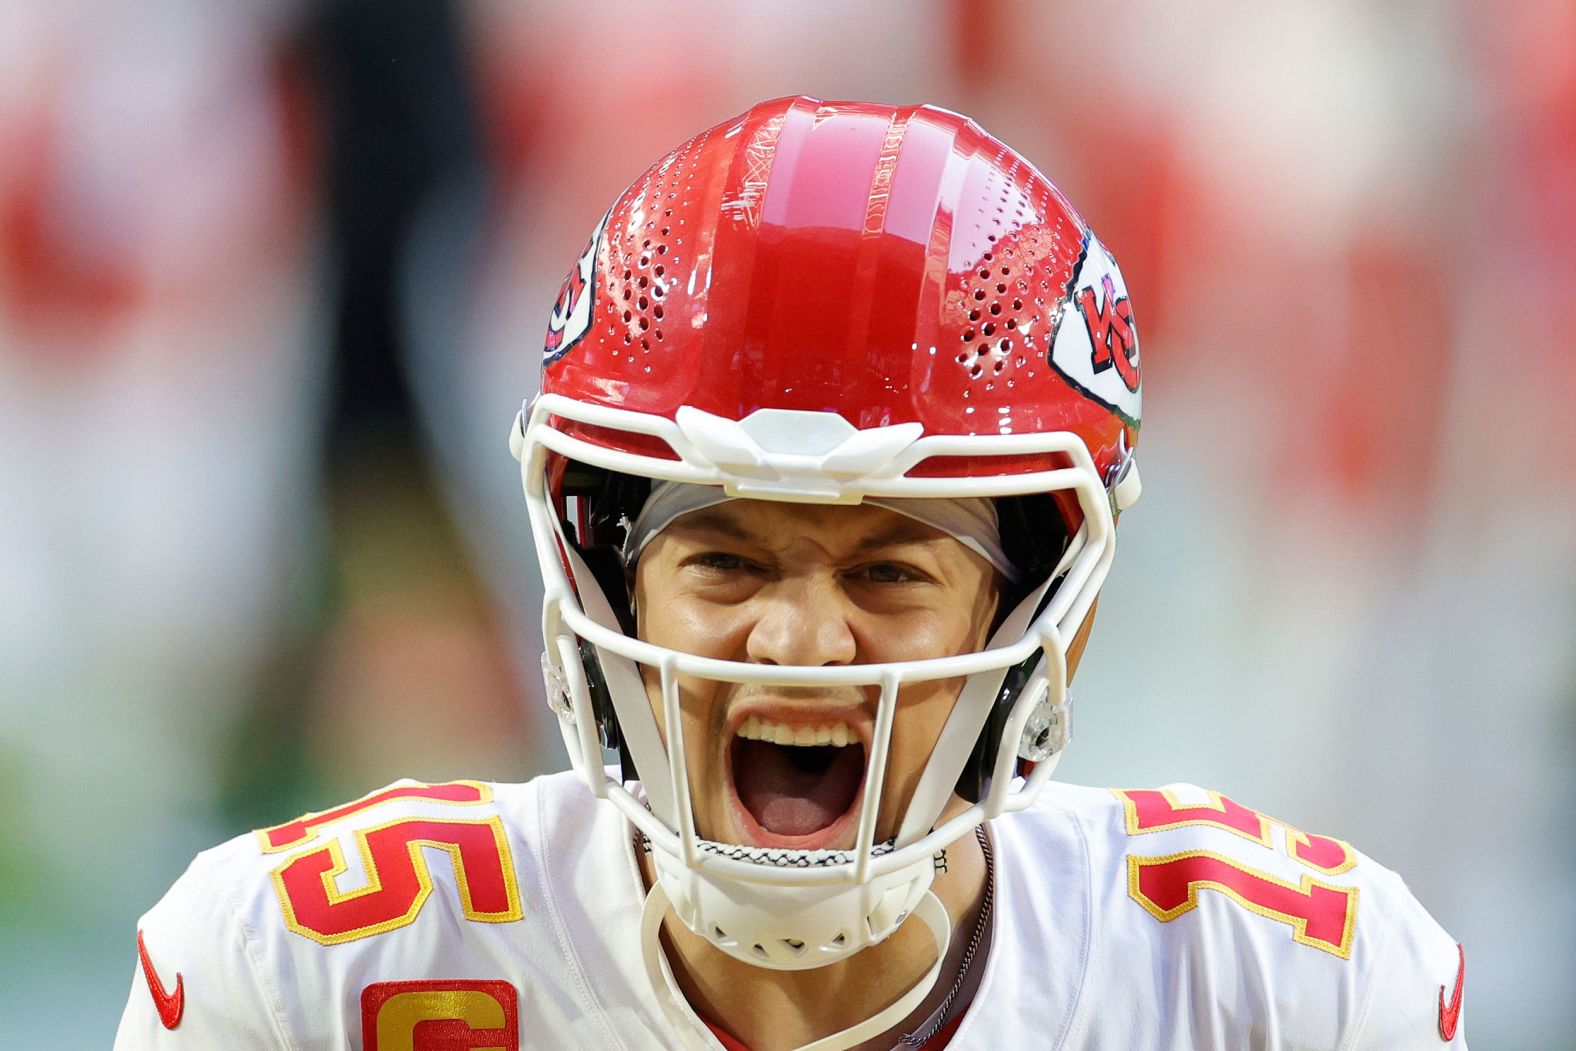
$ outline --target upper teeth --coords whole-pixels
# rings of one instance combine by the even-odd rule
[[[848,745],[851,740],[857,740],[857,736],[846,723],[838,722],[816,728],[793,728],[750,715],[737,731],[737,735],[746,739],[766,741],[780,745],[803,746],[817,746],[832,745],[840,747]]]

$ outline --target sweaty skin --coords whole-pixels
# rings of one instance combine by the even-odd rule
[[[1000,602],[999,578],[989,563],[949,535],[881,507],[786,504],[736,499],[680,517],[649,543],[636,566],[635,605],[640,639],[716,659],[814,666],[911,661],[974,651],[984,646]],[[841,963],[800,972],[771,971],[737,961],[695,935],[670,913],[664,926],[664,947],[690,1005],[757,1051],[796,1047],[866,1019],[913,986],[935,957],[930,935],[911,921],[886,940]],[[702,837],[725,842],[811,847],[852,847],[855,829],[847,819],[818,834],[796,837],[774,835],[753,821],[734,790],[728,760],[737,729],[750,715],[797,727],[844,721],[868,743],[878,694],[874,687],[772,688],[684,677],[680,683],[681,717],[697,830]],[[877,842],[892,836],[961,686],[961,679],[909,684],[900,692],[877,824]],[[948,867],[933,883],[954,924],[954,940],[937,986],[904,1026],[927,1018],[945,995],[981,906],[986,868],[972,831],[948,846]],[[664,724],[660,683],[648,670],[646,684],[659,727]],[[1075,667],[1093,612],[1070,647],[1069,668]],[[655,879],[648,858],[641,857],[647,886]],[[890,1033],[861,1046],[891,1046]],[[954,796],[947,815],[967,806]]]

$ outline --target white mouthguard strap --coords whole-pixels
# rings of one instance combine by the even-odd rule
[[[868,497],[864,503],[887,509],[946,533],[985,559],[1011,582],[1019,582],[1021,575],[1008,559],[1002,546],[996,508],[991,500],[983,498],[884,498]],[[670,481],[657,483],[628,532],[623,553],[626,564],[632,564],[650,540],[682,515],[720,504],[731,498],[720,487]]]

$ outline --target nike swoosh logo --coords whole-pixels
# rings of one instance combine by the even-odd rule
[[[174,993],[168,993],[157,975],[145,945],[143,932],[138,930],[137,941],[140,963],[161,1022],[166,1029],[173,1030],[179,1025],[184,1009],[184,987],[182,974],[177,973]]]
[[[1464,947],[1458,943],[1459,964],[1453,993],[1448,1006],[1445,999],[1445,987],[1441,985],[1439,995],[1439,1010],[1438,1029],[1441,1039],[1446,1042],[1453,1040],[1457,1030],[1461,1008],[1464,977]]]

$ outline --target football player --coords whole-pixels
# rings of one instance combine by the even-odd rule
[[[1063,196],[1029,162],[963,117],[943,110],[787,99],[766,103],[673,149],[614,201],[571,270],[550,317],[539,391],[510,429],[545,584],[543,669],[574,769],[522,785],[404,782],[206,851],[140,924],[139,965],[118,1048],[817,1048],[1416,1048],[1460,1045],[1464,955],[1391,873],[1338,839],[1306,833],[1196,786],[1108,792],[1049,781],[1070,732],[1069,688],[1114,551],[1117,519],[1137,500],[1142,367],[1135,319],[1117,263]]]

